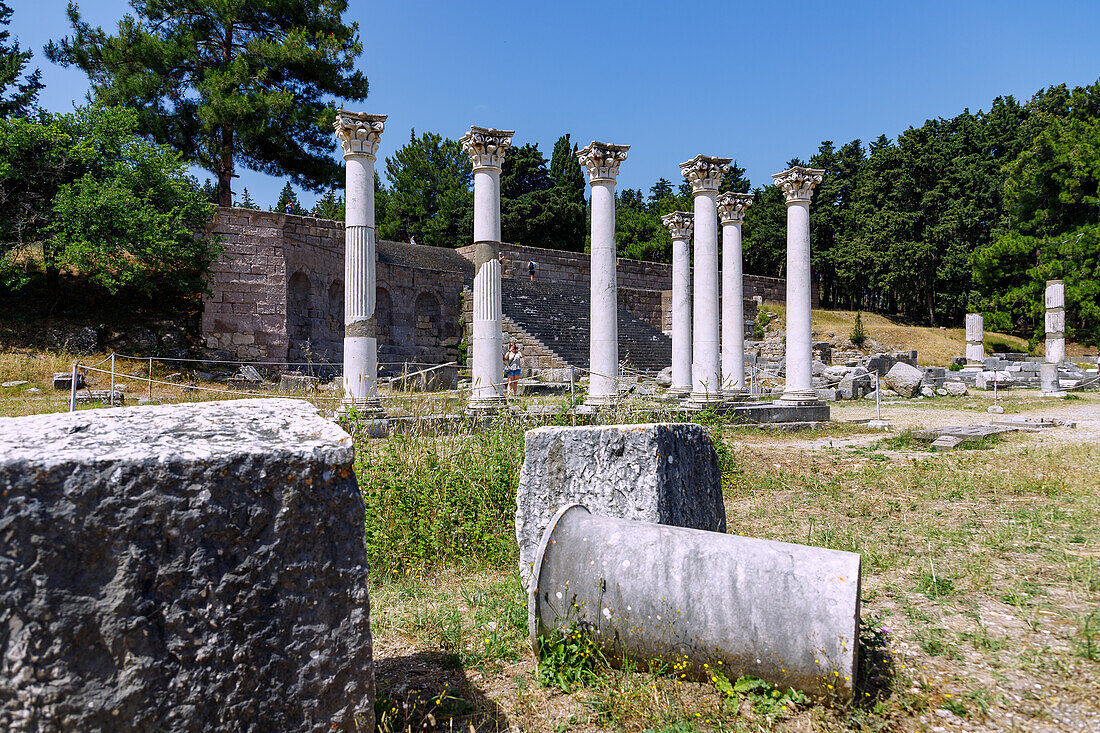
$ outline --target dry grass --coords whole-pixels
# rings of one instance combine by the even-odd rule
[[[965,349],[965,331],[960,328],[942,328],[908,326],[894,322],[883,316],[865,312],[860,314],[868,337],[880,344],[883,348],[893,350],[917,350],[919,364],[942,366],[950,363],[953,357],[961,356]],[[826,340],[834,336],[839,336],[846,339],[854,327],[855,311],[835,311],[815,309],[812,313],[811,320],[815,338]],[[992,332],[985,332],[985,345],[987,353],[1001,349],[1001,343],[1019,352],[1028,352],[1027,340],[1018,337]],[[780,318],[772,323],[781,328],[785,317],[785,305],[768,303],[764,308],[779,314]]]
[[[725,430],[727,465],[724,477],[730,527],[741,534],[861,552],[864,559],[865,652],[876,659],[877,686],[864,687],[865,702],[839,707],[804,703],[779,712],[750,696],[728,697],[711,686],[647,673],[604,669],[590,685],[568,694],[539,686],[535,660],[526,639],[524,598],[512,572],[453,566],[374,579],[373,602],[380,683],[392,710],[381,730],[416,730],[433,723],[445,729],[552,731],[619,730],[685,731],[920,730],[1083,730],[1100,726],[1100,705],[1093,694],[1100,684],[1100,483],[1100,449],[1093,443],[1023,434],[984,444],[982,449],[939,454],[845,424],[797,435],[737,429]],[[1091,397],[1078,409],[1096,408]]]

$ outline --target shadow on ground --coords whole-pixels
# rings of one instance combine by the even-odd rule
[[[377,730],[381,733],[428,731],[460,731],[464,733],[496,733],[510,730],[510,725],[501,709],[466,678],[465,671],[453,655],[442,651],[421,651],[409,655],[375,659]]]

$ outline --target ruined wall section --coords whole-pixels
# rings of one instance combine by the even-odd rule
[[[287,360],[287,284],[286,261],[283,250],[283,215],[245,209],[219,207],[206,233],[216,234],[225,250],[211,265],[207,280],[209,293],[204,296],[201,328],[205,345],[221,358],[268,362],[283,362]]]
[[[290,371],[342,364],[344,304],[344,224],[330,220],[231,207],[219,207],[208,231],[218,236],[225,251],[212,263],[208,277],[209,294],[203,298],[202,334],[206,345],[219,359],[289,364]],[[424,266],[410,251],[407,263],[380,256],[376,264],[377,282],[376,333],[382,372],[393,364],[413,363],[434,364],[455,360],[461,333],[460,316],[463,273]],[[401,250],[411,245],[394,245]]]

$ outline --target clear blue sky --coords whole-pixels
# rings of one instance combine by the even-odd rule
[[[379,153],[382,159],[407,141],[411,127],[458,139],[471,124],[516,129],[516,143],[537,142],[548,157],[556,137],[567,131],[582,145],[592,139],[633,146],[619,176],[619,186],[647,189],[660,176],[679,181],[678,163],[700,153],[737,158],[755,185],[766,183],[792,157],[808,158],[822,141],[872,140],[883,132],[890,137],[929,118],[988,108],[993,97],[1012,94],[1023,101],[1040,88],[1060,82],[1080,86],[1100,79],[1100,3],[1096,0],[911,2],[648,2],[474,2],[402,0],[380,3],[352,0],[346,18],[358,22],[365,51],[359,63],[370,81],[370,97],[350,108],[390,115]],[[53,66],[41,52],[46,41],[69,33],[63,0],[14,0],[13,30],[24,47],[33,49],[47,87],[40,102],[49,110],[64,111],[85,97],[88,82],[82,72]],[[112,30],[129,6],[122,0],[83,0],[79,5],[86,20]],[[262,206],[271,206],[284,182],[242,170],[241,182]]]

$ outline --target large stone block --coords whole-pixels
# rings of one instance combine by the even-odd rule
[[[919,393],[924,374],[922,370],[899,361],[892,366],[884,378],[885,383],[898,394],[911,399]]]
[[[245,400],[229,402],[86,411],[0,420],[0,650],[0,731],[304,730],[354,729],[356,720],[373,730],[373,676],[362,502],[352,470],[352,439],[308,404],[289,400]]]
[[[525,436],[525,460],[521,470],[517,498],[516,533],[520,554],[520,568],[525,580],[529,578],[537,546],[548,523],[564,504],[582,503],[596,514],[720,532],[725,532],[726,524],[717,454],[704,427],[694,424],[657,424],[578,427],[546,427],[529,430]]]

